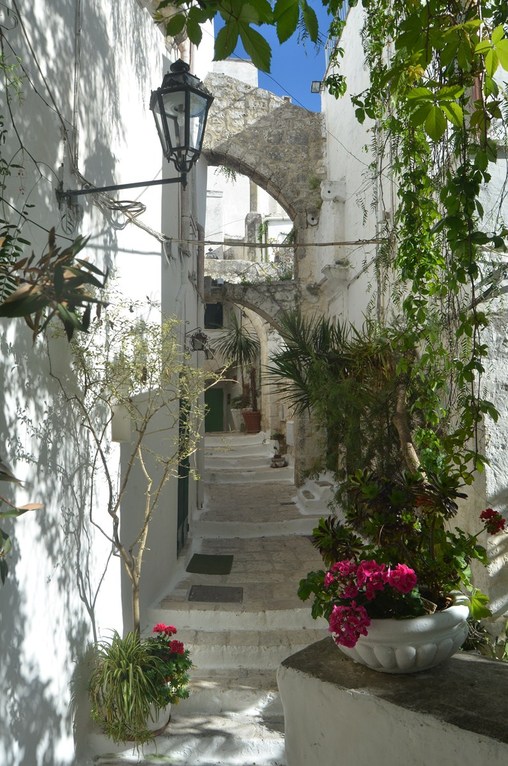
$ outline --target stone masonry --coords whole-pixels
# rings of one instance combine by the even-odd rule
[[[208,74],[204,84],[215,96],[208,118],[203,153],[210,165],[224,165],[249,177],[278,201],[298,225],[317,214],[321,205],[320,184],[324,177],[322,117],[292,104],[285,99],[222,74]]]

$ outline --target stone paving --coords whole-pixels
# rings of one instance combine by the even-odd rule
[[[284,719],[276,682],[276,670],[282,659],[327,635],[324,623],[318,624],[310,618],[310,607],[299,600],[297,594],[299,580],[311,569],[322,568],[321,558],[311,544],[308,533],[280,533],[286,527],[292,529],[302,521],[302,514],[295,502],[296,488],[274,469],[269,482],[243,483],[240,474],[236,483],[223,484],[215,481],[206,485],[204,510],[199,515],[186,561],[195,553],[233,554],[233,567],[228,575],[191,574],[182,569],[166,596],[150,612],[150,620],[170,622],[178,626],[178,636],[190,650],[195,666],[192,674],[191,697],[175,707],[171,723],[164,735],[157,738],[156,744],[137,753],[130,751],[112,759],[100,758],[98,764],[140,763],[167,763],[182,766],[285,766],[283,729]],[[243,587],[242,603],[222,603],[190,602],[188,598],[192,585]],[[238,437],[231,439],[231,451],[227,447],[227,435],[221,441],[220,450],[230,465],[232,452],[238,461],[242,460]],[[327,513],[323,506],[316,514],[305,519],[307,530],[311,530],[319,516]],[[253,523],[266,534],[242,536]],[[272,448],[260,443],[255,449],[269,458]],[[253,450],[252,439],[245,439],[248,455],[244,461],[252,460]],[[196,532],[201,526],[215,533],[201,537]]]

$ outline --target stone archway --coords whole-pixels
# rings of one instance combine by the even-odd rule
[[[321,114],[310,112],[266,91],[222,74],[209,74],[204,82],[215,98],[208,117],[203,154],[210,165],[224,165],[248,177],[272,196],[284,208],[299,230],[314,224],[321,205],[320,185],[325,176],[323,157],[323,131]]]
[[[259,318],[268,324],[261,334],[265,333],[265,344],[269,342],[270,328],[277,330],[277,315],[283,310],[298,303],[306,297],[298,278],[300,264],[306,256],[306,242],[313,240],[309,230],[318,223],[322,201],[321,185],[325,178],[324,153],[325,149],[323,116],[292,104],[286,99],[224,74],[212,73],[207,76],[205,84],[215,97],[207,122],[203,155],[211,166],[222,165],[249,178],[277,201],[293,221],[298,249],[295,258],[295,280],[290,283],[266,283],[232,284],[223,278],[221,287],[206,291],[209,302],[225,300],[255,312]],[[295,453],[295,479],[300,480],[301,445],[297,446]]]

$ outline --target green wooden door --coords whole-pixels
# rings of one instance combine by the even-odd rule
[[[205,392],[205,404],[207,409],[205,417],[205,432],[219,432],[224,431],[224,390],[221,388],[211,388]]]

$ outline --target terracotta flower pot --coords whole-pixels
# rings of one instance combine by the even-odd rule
[[[261,414],[259,411],[247,410],[242,410],[242,413],[247,433],[257,433],[260,431],[261,423]]]

